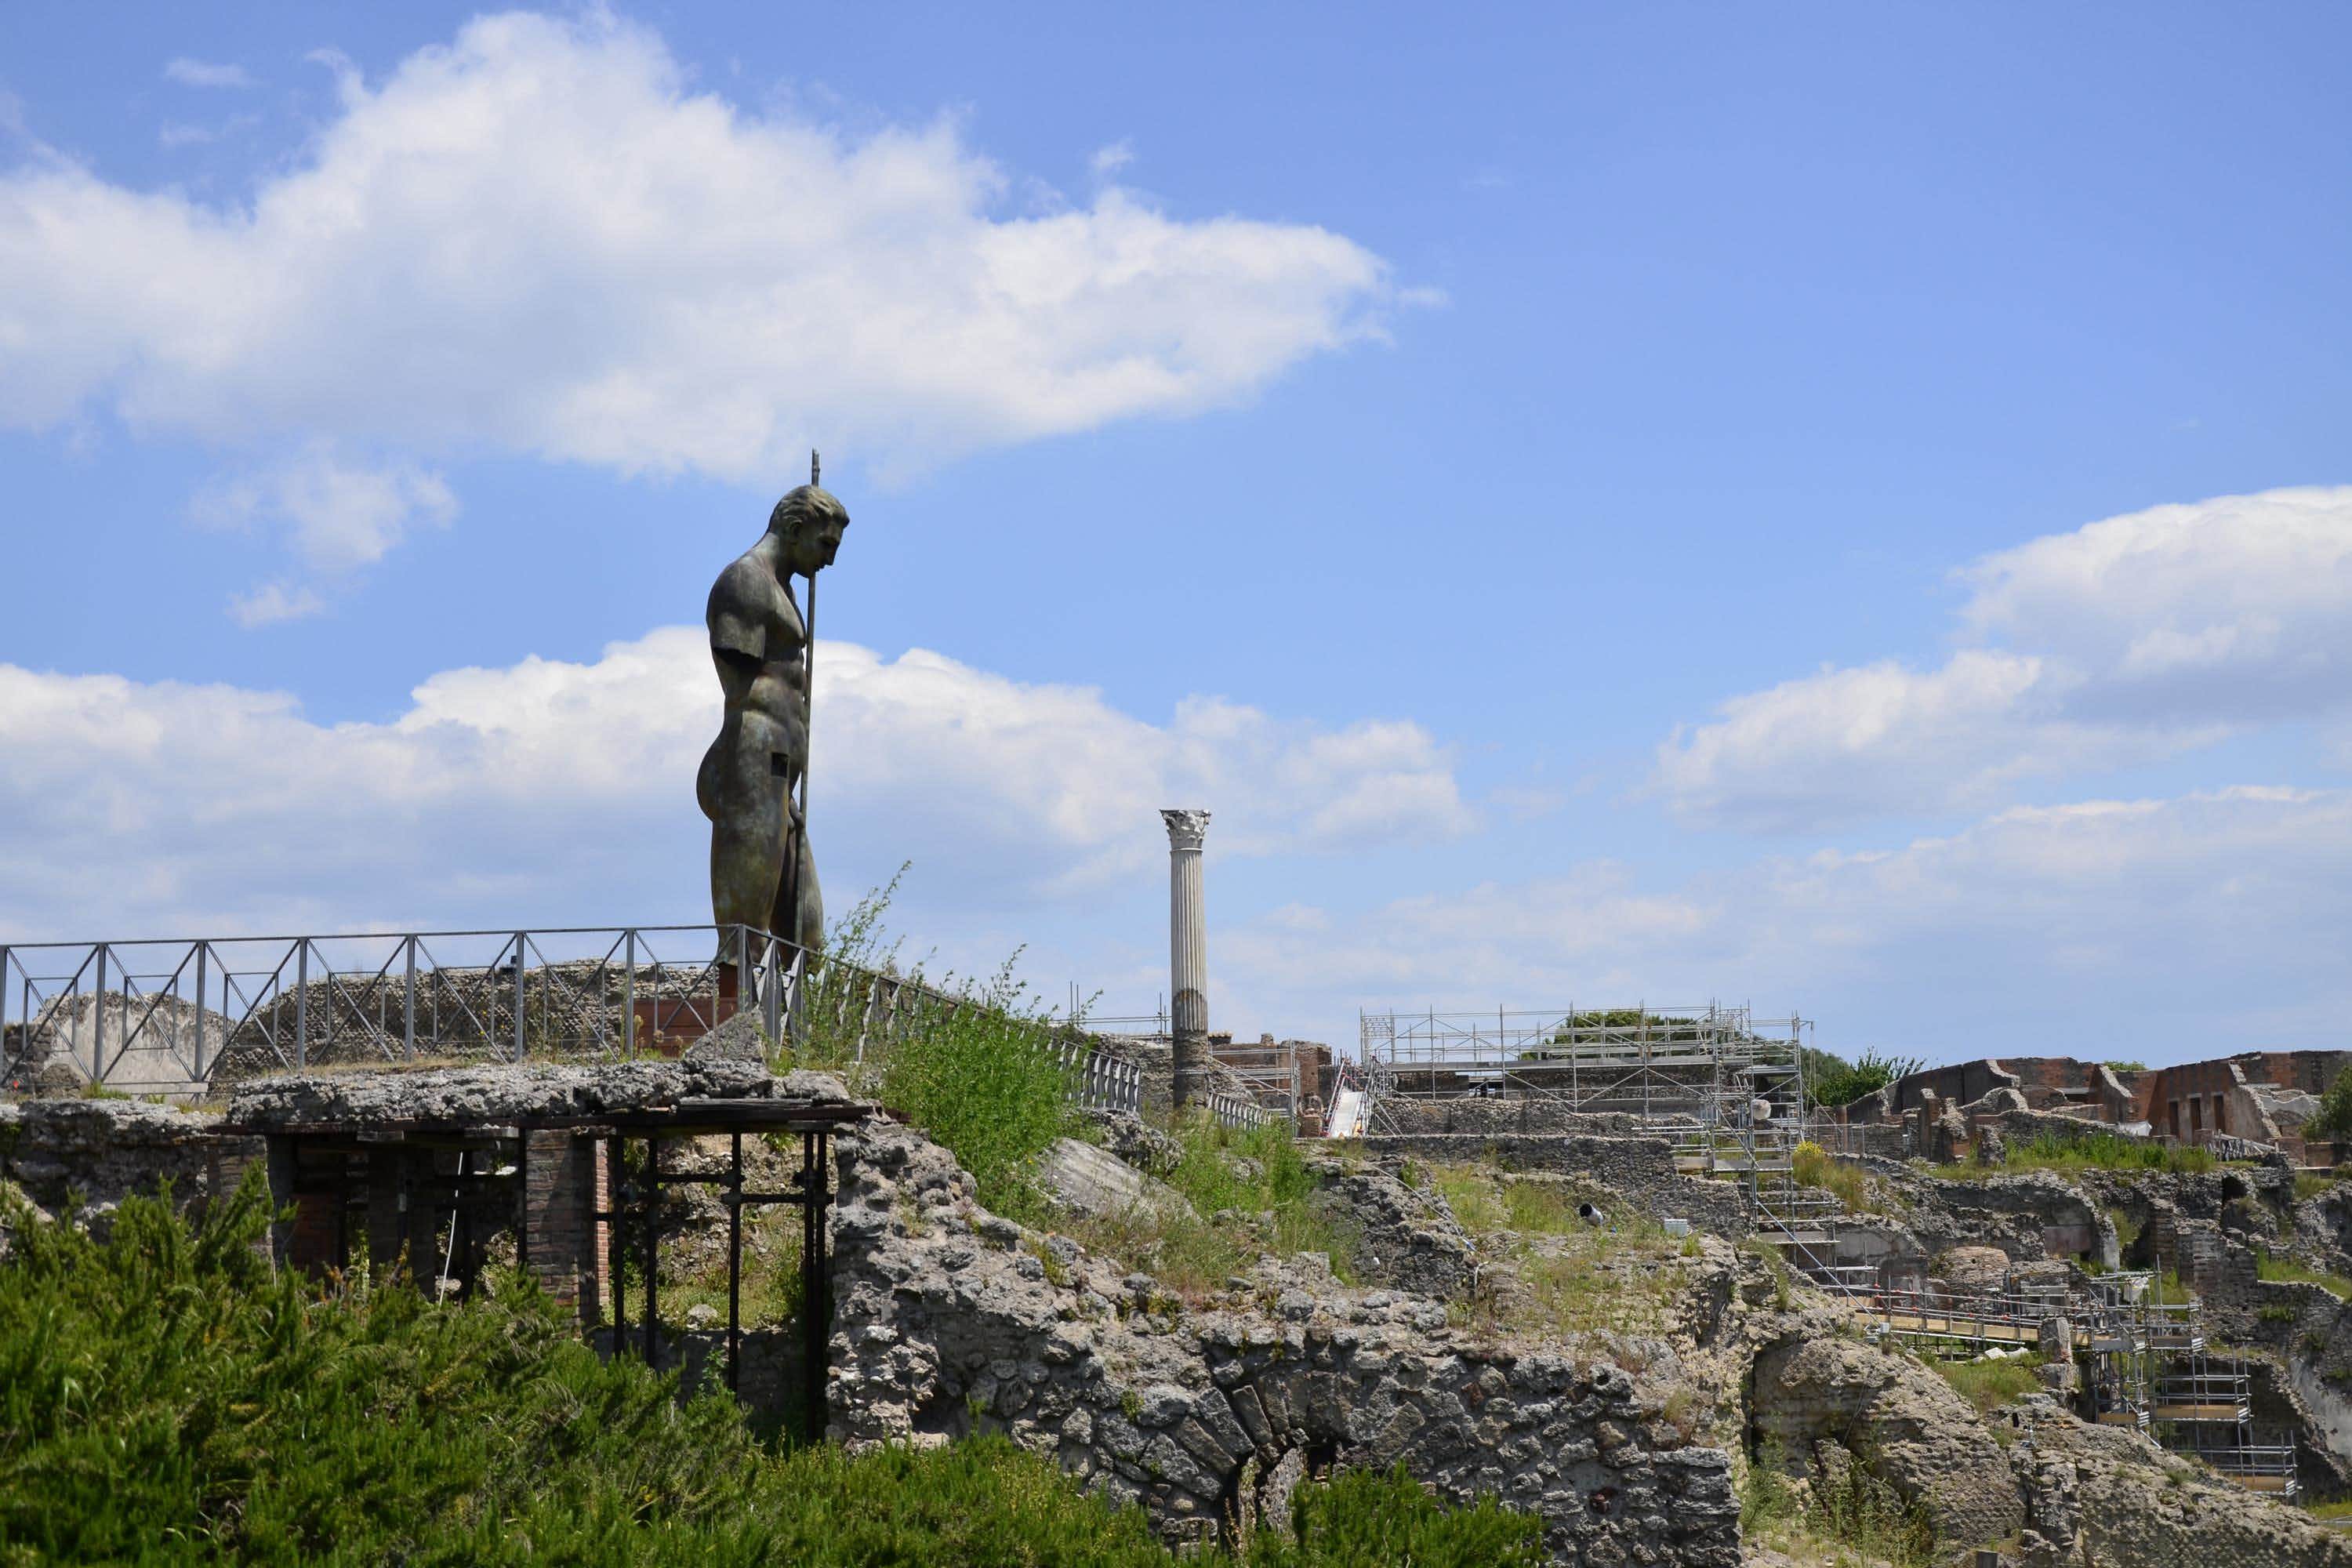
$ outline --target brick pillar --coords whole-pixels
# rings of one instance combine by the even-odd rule
[[[525,1133],[523,1245],[528,1266],[552,1299],[576,1309],[583,1327],[600,1322],[605,1283],[607,1223],[593,1216],[608,1207],[607,1151],[604,1140],[563,1131],[531,1130]]]

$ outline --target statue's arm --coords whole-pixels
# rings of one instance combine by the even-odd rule
[[[714,584],[707,606],[706,617],[712,651],[717,658],[753,671],[768,658],[766,629],[761,617],[734,589],[726,574]]]

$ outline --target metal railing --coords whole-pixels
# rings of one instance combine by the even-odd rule
[[[1142,1078],[1140,1068],[1090,1045],[1066,1038],[1059,1047],[1064,1067],[1071,1074],[1072,1098],[1087,1107],[1137,1115],[1141,1109]]]
[[[1205,1107],[1219,1122],[1228,1127],[1245,1130],[1264,1126],[1276,1119],[1275,1114],[1247,1097],[1222,1089],[1211,1089],[1205,1098]]]
[[[824,1057],[858,1063],[929,1021],[987,1002],[823,955],[752,928],[676,925],[0,944],[0,1091],[25,1092],[45,1072],[132,1093],[202,1098],[221,1081],[264,1072],[349,1065],[611,1060],[676,1052],[748,1011],[763,1042],[820,1043]],[[1080,1037],[1067,1037],[1060,1047],[1077,1100],[1115,1109],[1140,1104],[1140,1073]]]

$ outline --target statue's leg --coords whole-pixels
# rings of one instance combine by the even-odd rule
[[[747,925],[756,930],[769,930],[786,856],[785,805],[767,748],[745,744],[722,760],[714,778],[716,803],[710,853],[710,878],[714,922],[723,928]],[[733,933],[722,931],[722,956],[733,957],[723,946]]]
[[[813,853],[804,832],[798,834],[798,874],[779,890],[773,915],[776,923],[770,928],[814,952],[824,937],[824,906]],[[786,909],[786,902],[797,889],[797,910]]]

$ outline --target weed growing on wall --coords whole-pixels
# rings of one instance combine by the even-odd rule
[[[950,1151],[977,1181],[983,1205],[1020,1218],[1033,1217],[1039,1208],[1030,1176],[1036,1159],[1060,1137],[1082,1133],[1086,1123],[1072,1100],[1072,1068],[1065,1066],[1063,1047],[1078,1020],[1057,1018],[1016,975],[1017,952],[985,980],[927,980],[919,965],[901,965],[899,942],[887,935],[884,920],[898,879],[866,897],[835,927],[822,958],[813,962],[801,1005],[802,1033],[796,1048],[778,1051],[775,1065],[814,1067],[844,1073],[857,1092],[872,1093]]]

